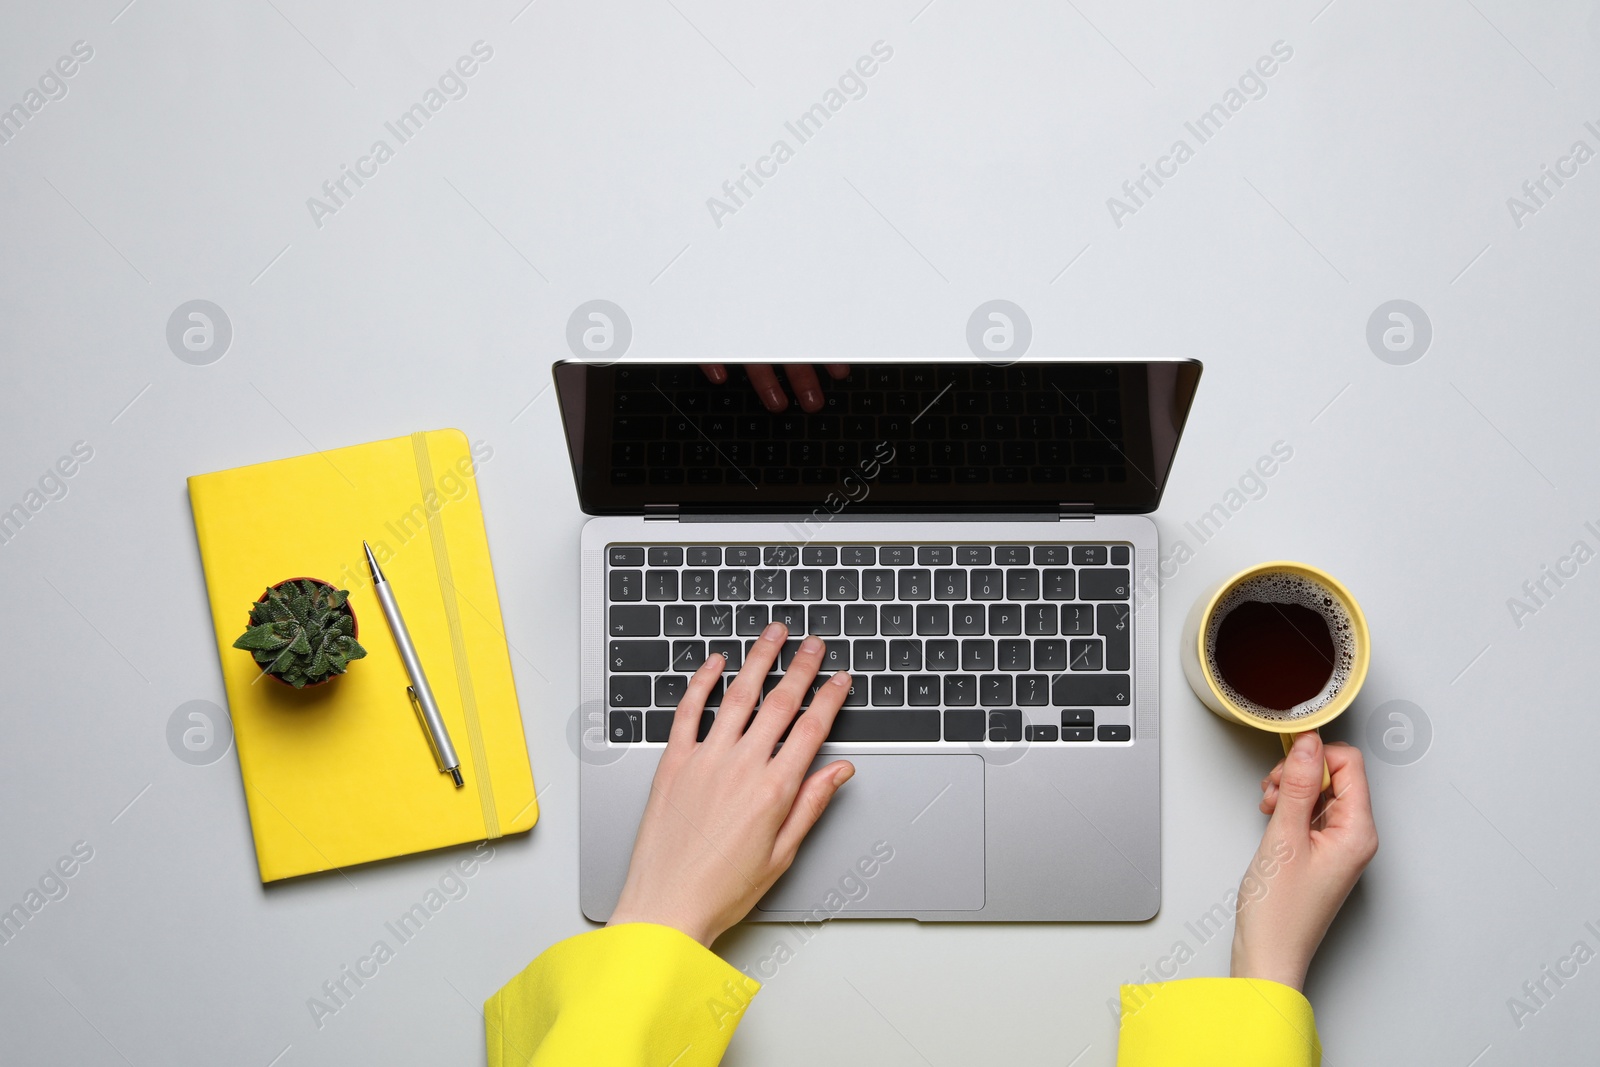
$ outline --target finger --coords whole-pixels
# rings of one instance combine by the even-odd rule
[[[853,765],[840,759],[820,769],[808,777],[797,793],[793,805],[776,835],[773,854],[781,868],[785,869],[792,863],[800,845],[819,819],[840,786],[855,774]]]
[[[824,644],[818,637],[808,636],[802,643],[779,684],[766,696],[747,733],[748,743],[756,746],[768,757],[794,719],[805,699],[806,692],[815,677],[823,656]]]
[[[850,690],[851,678],[848,673],[841,671],[835,673],[817,692],[806,711],[799,715],[774,762],[774,768],[798,783],[824,743]]]
[[[763,683],[781,648],[787,632],[781,622],[768,625],[746,655],[743,666],[725,693],[707,742],[722,746],[731,745],[740,739],[761,696]]]
[[[709,381],[718,385],[726,383],[728,377],[726,369],[722,364],[714,363],[700,364],[703,373]]]
[[[746,370],[752,386],[769,412],[780,413],[788,407],[788,399],[777,379],[776,373],[771,365],[761,364],[747,364]]]
[[[823,397],[819,380],[813,367],[809,364],[785,364],[784,368],[788,381],[796,396],[802,409],[810,414],[820,411],[823,405]]]
[[[1292,840],[1308,837],[1312,816],[1322,789],[1323,747],[1317,734],[1312,730],[1297,736],[1292,749],[1286,760],[1279,787],[1271,825]]]
[[[726,665],[726,658],[720,653],[712,653],[690,678],[684,696],[677,705],[668,739],[668,751],[690,750],[697,744],[698,728],[706,700],[719,679]]]
[[[1369,788],[1364,767],[1364,759],[1360,750],[1345,743],[1325,745],[1324,754],[1332,777],[1331,789],[1332,797],[1325,806],[1322,826],[1331,831],[1364,831],[1374,826]]]
[[[848,364],[826,364],[825,368],[830,377],[836,380],[842,380],[848,377],[850,373],[850,368]]]

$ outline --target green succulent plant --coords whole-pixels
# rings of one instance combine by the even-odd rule
[[[234,648],[249,651],[264,671],[299,689],[345,672],[351,660],[363,658],[368,653],[354,638],[354,619],[347,606],[348,591],[303,578],[266,589],[265,597],[251,607],[249,628],[233,643]]]

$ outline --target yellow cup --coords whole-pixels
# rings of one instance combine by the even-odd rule
[[[1254,565],[1215,584],[1199,597],[1186,617],[1181,643],[1181,658],[1186,677],[1197,696],[1211,710],[1224,720],[1279,734],[1286,754],[1298,734],[1319,729],[1342,714],[1354,701],[1366,677],[1371,655],[1369,630],[1361,607],[1345,586],[1322,569],[1293,561],[1275,561]],[[1205,644],[1216,609],[1229,594],[1248,580],[1270,574],[1290,574],[1311,581],[1332,595],[1350,618],[1352,631],[1352,661],[1345,681],[1329,703],[1312,714],[1297,718],[1270,718],[1253,713],[1229,698],[1212,672]],[[1324,789],[1330,785],[1329,773],[1324,763]]]

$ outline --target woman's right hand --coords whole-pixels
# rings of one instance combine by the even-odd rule
[[[1232,952],[1232,976],[1271,980],[1301,990],[1307,969],[1331,922],[1377,850],[1378,842],[1361,751],[1344,743],[1323,745],[1317,734],[1300,734],[1286,759],[1279,762],[1262,782],[1261,812],[1271,816],[1260,845],[1240,885]],[[1324,758],[1331,773],[1330,797],[1321,804],[1321,776]]]

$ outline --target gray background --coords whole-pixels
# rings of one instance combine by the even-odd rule
[[[1034,357],[1197,356],[1208,371],[1158,521],[1165,551],[1182,539],[1195,551],[1163,589],[1165,908],[1149,925],[976,926],[828,925],[771,979],[737,1036],[729,1063],[1112,1064],[1115,1026],[1105,1001],[1182,941],[1199,950],[1183,976],[1226,973],[1227,935],[1202,944],[1187,928],[1234,886],[1260,833],[1256,786],[1277,745],[1222,724],[1186,691],[1175,654],[1183,610],[1209,581],[1262,558],[1299,558],[1330,568],[1362,599],[1376,638],[1375,665],[1345,735],[1387,700],[1410,700],[1432,724],[1431,751],[1409,766],[1370,761],[1383,847],[1319,956],[1309,985],[1330,1063],[1502,1064],[1577,1060],[1600,994],[1600,964],[1589,964],[1518,1028],[1506,1004],[1600,920],[1591,781],[1596,725],[1581,687],[1594,637],[1600,566],[1591,562],[1518,627],[1506,603],[1600,519],[1591,451],[1598,160],[1516,226],[1506,201],[1600,120],[1597,9],[1589,0],[1180,4],[720,4],[697,0],[425,4],[108,1],[7,6],[0,35],[0,107],[15,103],[80,39],[95,55],[0,151],[1,507],[11,508],[77,440],[95,454],[0,552],[7,772],[0,776],[0,901],[9,907],[80,839],[95,856],[0,954],[0,1060],[26,1064],[479,1062],[482,1000],[552,941],[580,931],[575,872],[576,509],[548,378],[574,307],[595,297],[617,301],[633,321],[631,356],[821,358],[965,354],[966,317],[986,299],[1012,299],[1031,316]],[[453,854],[423,856],[265,890],[258,884],[234,755],[193,767],[168,750],[167,720],[186,701],[223,699],[183,478],[204,471],[451,424],[494,448],[480,482],[543,814],[319,1031],[305,1003],[439,880]],[[319,229],[304,204],[480,38],[495,53],[455,99]],[[1105,203],[1280,39],[1294,56],[1138,213],[1115,226]],[[705,203],[881,39],[894,58],[737,213],[715,226]],[[1409,366],[1381,362],[1365,342],[1368,316],[1390,299],[1414,300],[1432,320],[1432,347]],[[234,337],[221,361],[195,367],[167,348],[167,317],[191,298],[223,307]],[[1294,456],[1203,546],[1186,529],[1279,440]],[[784,931],[757,925],[727,937],[725,955],[753,967]]]

